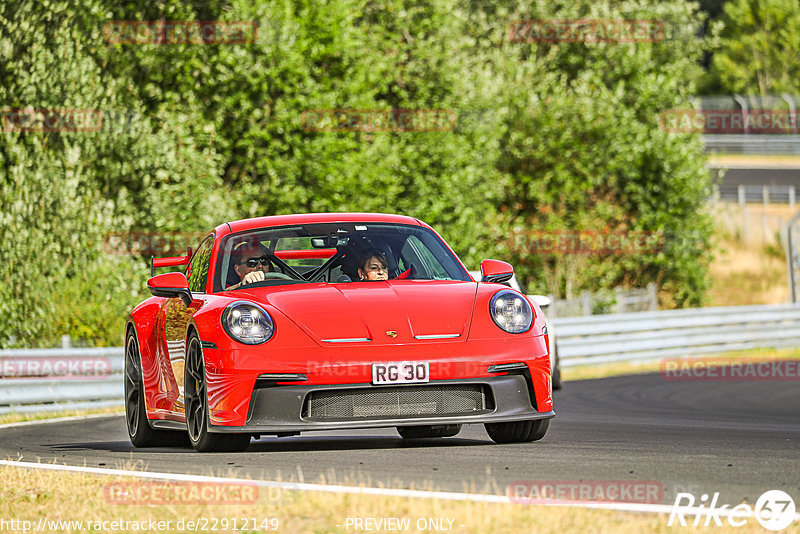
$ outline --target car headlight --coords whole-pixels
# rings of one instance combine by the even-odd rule
[[[490,314],[496,325],[508,333],[523,333],[530,329],[534,316],[534,314],[530,304],[525,297],[518,293],[510,290],[501,290],[494,294],[490,302]]]
[[[249,302],[237,301],[227,306],[222,315],[222,325],[229,336],[242,343],[252,345],[264,343],[271,338],[275,330],[274,323],[270,315],[258,305]]]

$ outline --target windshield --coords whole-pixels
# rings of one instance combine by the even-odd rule
[[[262,229],[226,236],[222,240],[214,283],[215,291],[251,287],[319,282],[337,283],[356,282],[366,278],[370,265],[385,272],[382,279],[452,280],[469,281],[469,277],[456,258],[435,233],[425,227],[391,224],[369,223],[325,223]],[[264,272],[263,281],[242,285],[244,273],[254,268]]]

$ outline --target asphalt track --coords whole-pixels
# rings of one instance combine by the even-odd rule
[[[454,438],[413,442],[401,440],[393,429],[361,430],[306,434],[287,438],[263,437],[242,453],[201,454],[186,448],[135,449],[128,440],[123,416],[0,428],[0,459],[53,462],[61,464],[260,479],[341,484],[506,494],[508,485],[516,481],[656,481],[664,487],[663,504],[671,504],[677,492],[720,494],[719,503],[754,502],[765,490],[782,489],[800,503],[800,388],[797,381],[742,381],[736,382],[666,381],[656,374],[567,382],[555,397],[556,417],[543,441],[527,444],[496,445],[491,442],[481,425],[467,426]]]

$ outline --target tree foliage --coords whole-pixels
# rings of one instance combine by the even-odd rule
[[[486,256],[510,260],[532,288],[564,295],[579,290],[658,282],[677,305],[700,303],[705,286],[709,224],[701,208],[709,187],[698,138],[665,133],[657,124],[660,111],[684,104],[692,91],[702,44],[686,38],[650,43],[519,43],[508,38],[511,22],[528,19],[654,19],[689,25],[702,23],[691,6],[679,0],[613,3],[547,1],[390,0],[378,3],[365,0],[264,0],[129,2],[12,0],[0,6],[0,101],[4,107],[101,108],[109,120],[96,132],[7,131],[0,149],[0,248],[6,284],[0,291],[0,329],[24,345],[50,344],[61,332],[97,344],[120,344],[123,313],[145,295],[146,268],[143,258],[108,255],[102,237],[109,232],[205,231],[224,220],[260,215],[321,211],[386,211],[413,215],[435,226],[472,269]],[[257,40],[250,44],[113,44],[104,39],[103,24],[116,20],[209,20],[258,22]],[[454,121],[445,131],[315,131],[304,124],[304,112],[316,109],[446,109]],[[636,254],[546,255],[523,245],[530,231],[587,231],[660,232],[666,246]]]
[[[732,0],[725,5],[721,20],[724,24],[718,49],[713,54],[709,86],[726,93],[757,94],[763,95],[785,93],[794,94],[800,93],[800,65],[796,62],[800,51],[800,4],[794,0]]]

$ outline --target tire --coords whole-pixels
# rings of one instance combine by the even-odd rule
[[[497,443],[513,443],[538,441],[544,437],[549,427],[549,419],[541,419],[537,420],[518,421],[499,423],[487,423],[484,425],[490,438]]]
[[[397,427],[398,432],[402,438],[407,439],[442,438],[456,436],[462,428],[462,424],[452,424],[450,425],[435,425],[407,426]]]
[[[551,379],[552,385],[552,390],[561,390],[563,385],[562,384],[560,365],[560,360],[558,354],[558,348],[557,343],[553,342],[554,349],[552,352],[553,358]]]
[[[124,382],[126,420],[129,438],[134,446],[138,448],[165,446],[183,446],[187,444],[186,436],[183,432],[153,429],[150,424],[146,414],[140,356],[137,339],[133,332],[129,332],[126,339],[125,354],[125,384]]]
[[[185,414],[190,443],[195,450],[202,452],[237,452],[245,450],[249,446],[251,435],[247,434],[209,433],[208,399],[202,350],[200,340],[194,331],[189,337],[185,363],[184,398]]]

